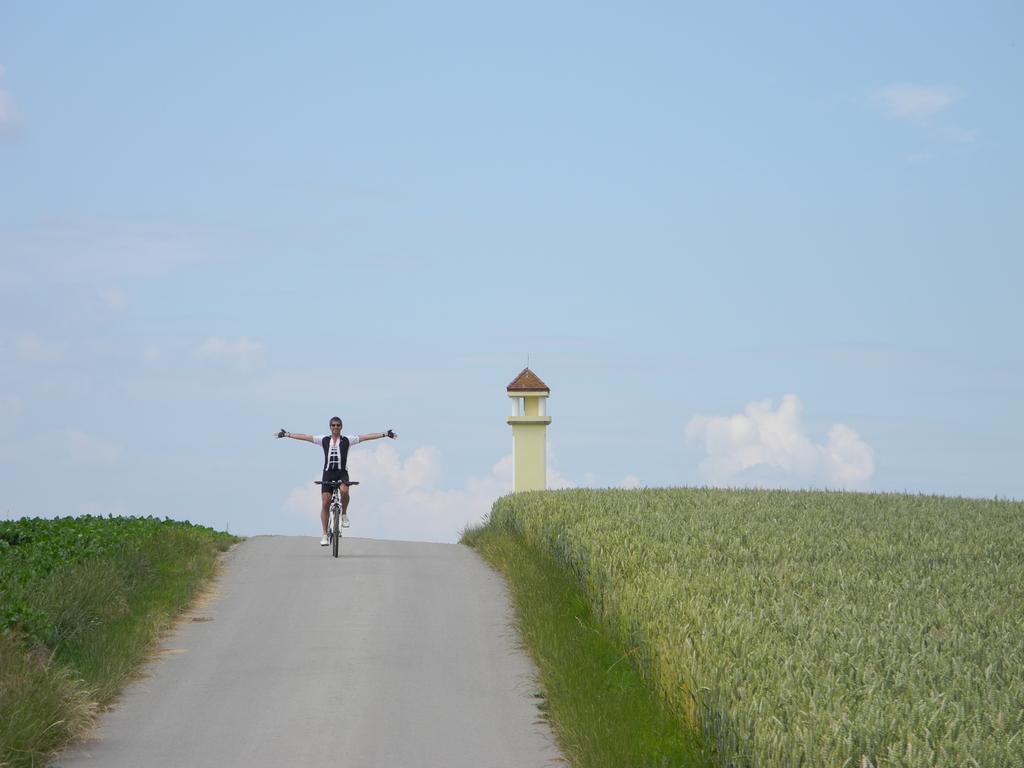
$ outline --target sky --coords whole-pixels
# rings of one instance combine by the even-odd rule
[[[324,435],[333,415],[354,435],[394,428],[400,438],[353,447],[353,536],[452,542],[512,486],[512,443],[506,387],[527,364],[549,387],[548,487],[748,486],[918,493],[1024,499],[1024,184],[1024,6],[1018,3],[483,3],[442,0],[432,3],[38,3],[11,0],[0,7],[0,517],[127,513],[184,519],[237,533],[318,535],[320,447],[271,437],[278,429]]]

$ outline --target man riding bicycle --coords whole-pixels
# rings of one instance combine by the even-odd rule
[[[326,483],[330,481],[340,481],[339,489],[342,505],[342,527],[350,527],[347,512],[350,497],[348,484],[347,457],[349,447],[361,442],[385,438],[397,439],[397,435],[390,429],[386,432],[351,436],[341,435],[343,421],[338,417],[333,417],[330,421],[330,435],[311,435],[287,432],[282,428],[276,435],[277,439],[286,437],[321,445],[324,453],[324,462],[322,478],[323,483],[321,517],[323,536],[320,542],[321,546],[328,546],[328,517],[332,494]]]

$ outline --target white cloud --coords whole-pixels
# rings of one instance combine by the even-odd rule
[[[827,443],[824,447],[827,458],[825,464],[827,470],[828,478],[835,487],[846,488],[858,488],[865,487],[874,473],[874,459],[873,450],[861,440],[857,432],[843,424],[836,424],[830,429]]]
[[[99,287],[134,279],[149,279],[167,274],[179,268],[209,260],[214,250],[209,242],[215,235],[213,231],[197,232],[174,222],[129,220],[79,219],[56,219],[43,222],[37,227],[17,232],[0,232],[0,251],[20,266],[22,281],[32,283],[86,284]]]
[[[113,287],[100,287],[96,289],[97,297],[102,306],[111,311],[119,311],[123,309],[127,306],[127,298],[123,292]]]
[[[218,337],[210,337],[198,346],[196,352],[199,357],[206,360],[219,361],[224,361],[247,370],[257,367],[263,362],[264,349],[261,344],[247,337],[242,337],[236,340],[229,340]]]
[[[635,489],[642,486],[640,479],[636,476],[631,474],[627,476],[617,484],[617,488],[630,489]]]
[[[977,131],[952,127],[943,131],[943,138],[950,143],[959,144],[973,144],[977,139]]]
[[[578,487],[577,483],[562,474],[555,468],[549,464],[546,468],[546,487],[551,490],[564,489],[569,489]]]
[[[547,487],[552,490],[574,488],[595,488],[612,487],[626,489],[634,489],[642,487],[642,483],[637,475],[629,474],[618,482],[610,486],[601,483],[594,472],[588,471],[583,473],[582,480],[578,483],[565,476],[553,466],[549,464],[547,468]]]
[[[921,119],[929,117],[949,108],[960,98],[960,90],[950,86],[928,86],[906,83],[889,85],[876,91],[873,98],[887,116],[899,119]]]
[[[551,490],[568,489],[579,487],[577,483],[564,475],[557,469],[557,457],[553,448],[548,444],[546,452],[546,461],[545,474],[546,488]],[[510,466],[511,471],[512,456],[509,456]],[[510,476],[514,477],[514,473]]]
[[[31,332],[25,332],[13,337],[13,347],[18,357],[25,361],[35,363],[47,363],[59,361],[63,356],[63,348],[57,343],[48,341]]]
[[[353,522],[351,534],[355,536],[382,539],[448,542],[455,542],[464,528],[478,523],[488,514],[493,503],[497,498],[510,492],[512,487],[512,456],[506,456],[495,463],[488,474],[468,478],[460,489],[449,490],[436,488],[441,468],[440,452],[432,446],[421,446],[404,459],[396,447],[388,442],[364,446],[354,446],[349,455],[349,475],[361,484],[352,489],[351,516]],[[284,502],[284,510],[290,517],[308,520],[311,535],[319,531],[320,491],[311,481],[290,491]]]
[[[440,474],[440,453],[434,446],[422,446],[417,448],[412,455],[403,461],[394,445],[389,442],[382,442],[369,451],[359,451],[357,446],[350,455],[350,465],[353,473],[372,478],[374,483],[383,482],[400,494],[434,486]]]
[[[400,443],[376,442],[365,446],[353,446],[348,459],[350,476],[361,483],[352,489],[352,535],[367,538],[442,542],[455,542],[464,528],[482,522],[498,498],[513,491],[513,456],[509,454],[496,461],[485,475],[469,476],[458,489],[438,488],[442,466],[440,450],[432,446],[421,446],[404,458],[400,452]],[[288,517],[306,521],[311,535],[319,531],[320,491],[311,478],[306,484],[292,489],[284,499],[283,508]],[[548,489],[575,488],[579,485],[550,464],[547,468],[547,485]],[[629,475],[617,485],[624,488],[640,487],[637,476]],[[586,473],[586,485],[595,485],[595,479],[592,473]]]
[[[800,417],[801,403],[795,395],[787,394],[775,410],[770,400],[750,402],[742,413],[731,416],[695,416],[686,427],[688,438],[703,442],[706,455],[700,464],[699,471],[706,482],[716,485],[806,486],[820,485],[832,488],[858,489],[866,487],[875,471],[873,451],[852,428],[839,423],[831,427],[826,444],[815,444],[806,433]]]
[[[292,517],[302,520],[308,520],[312,523],[319,519],[321,492],[319,487],[315,485],[312,479],[307,484],[291,489],[285,500],[283,505],[285,513]]]

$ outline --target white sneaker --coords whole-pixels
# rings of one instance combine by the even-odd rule
[[[350,526],[349,518],[348,518],[347,514],[343,514],[341,517],[342,523],[342,527],[346,528]]]
[[[323,535],[321,539],[320,544],[322,546],[328,546],[329,544],[329,540],[327,535]]]

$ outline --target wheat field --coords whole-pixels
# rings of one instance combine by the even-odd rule
[[[1007,767],[1024,765],[1024,503],[910,495],[680,488],[627,491],[577,490],[515,494],[496,501],[489,521],[552,553],[584,586],[602,620],[673,709],[703,732],[723,767],[856,766],[860,768],[954,766]]]

